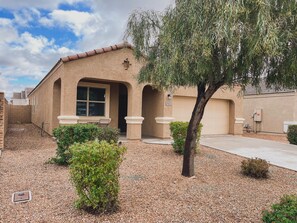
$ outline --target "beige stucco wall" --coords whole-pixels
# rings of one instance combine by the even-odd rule
[[[29,97],[32,108],[32,121],[35,125],[40,126],[42,122],[46,123],[44,130],[51,134],[53,129],[58,126],[57,115],[61,121],[68,124],[75,123],[84,118],[76,116],[76,105],[77,87],[80,81],[104,84],[110,86],[109,103],[109,114],[105,114],[111,119],[110,127],[118,127],[119,93],[119,84],[124,84],[127,88],[128,93],[127,134],[127,139],[141,139],[141,134],[164,138],[170,137],[169,126],[170,118],[172,118],[172,106],[168,101],[168,92],[156,92],[154,100],[151,94],[145,93],[143,98],[143,90],[145,85],[138,85],[136,77],[144,63],[136,61],[134,57],[131,49],[125,48],[64,63],[60,62],[51,72],[44,82],[39,85]],[[242,117],[242,101],[236,96],[238,89],[236,88],[235,92],[228,91],[216,93],[215,97],[227,99],[234,102],[233,110],[235,118]],[[188,95],[192,97],[196,95],[196,89],[180,89],[174,94]],[[242,128],[234,124],[233,118],[230,122],[232,125],[232,133],[239,134]],[[124,68],[123,62],[128,58],[131,65],[128,70]],[[91,122],[96,121],[102,117],[88,117],[87,120]],[[58,80],[59,84],[53,85]],[[145,120],[142,122],[143,116]]]
[[[64,65],[61,63],[59,63],[56,68],[55,67],[51,73],[40,86],[38,86],[36,90],[29,95],[29,97],[31,108],[31,119],[32,123],[41,128],[44,122],[44,130],[51,134],[53,128],[58,126],[54,126],[55,122],[52,121],[57,119],[57,117],[52,117],[53,111],[57,109],[57,105],[54,101],[54,83],[61,78],[62,80],[63,75]],[[63,80],[61,84],[63,86]]]
[[[142,117],[142,93],[143,85],[138,85],[136,78],[135,78],[143,64],[135,60],[133,55],[131,49],[122,49],[120,50],[112,51],[107,53],[101,54],[83,59],[69,62],[65,64],[64,77],[67,81],[67,85],[62,85],[61,115],[75,115],[76,111],[76,97],[77,91],[76,87],[78,82],[83,79],[94,80],[109,84],[112,83],[121,83],[126,85],[128,90],[128,110],[127,117]],[[137,139],[141,138],[141,122],[139,128],[139,123],[129,123],[127,129],[127,137],[131,139]],[[118,99],[114,101],[110,101],[110,110],[111,126],[116,127],[118,122],[117,117],[116,103]],[[123,65],[124,60],[128,58],[131,65],[127,71]],[[111,91],[111,96],[116,94],[116,91]],[[71,81],[69,78],[71,74]],[[116,90],[112,85],[111,87]]]
[[[117,127],[118,121],[118,99],[117,95],[118,87],[118,83],[122,83],[126,85],[128,89],[128,116],[132,116],[141,117],[142,93],[143,85],[138,85],[135,77],[143,65],[135,60],[131,50],[129,49],[122,49],[107,53],[101,54],[86,58],[69,62],[65,64],[61,62],[51,73],[46,80],[37,87],[33,93],[29,96],[32,107],[32,123],[40,127],[42,122],[46,123],[44,130],[51,134],[53,129],[58,125],[51,119],[55,119],[52,115],[53,111],[61,110],[59,116],[76,116],[76,102],[77,86],[80,80],[85,79],[93,80],[97,82],[101,82],[110,85],[111,88],[110,99],[111,97],[109,111],[110,109],[111,127]],[[54,103],[53,98],[53,92],[54,82],[59,79],[61,79],[61,90],[60,109],[57,108],[57,103]],[[127,57],[131,65],[127,71],[122,63]],[[135,137],[136,133],[129,133]],[[94,117],[94,121],[98,121],[98,119]],[[135,124],[135,129],[139,128]]]
[[[110,86],[110,116],[111,120],[110,127],[117,128],[118,128],[118,118],[119,100],[119,85],[114,83],[111,83]]]
[[[138,73],[142,65],[135,60],[131,50],[129,49],[123,49],[115,51],[107,53],[101,54],[83,59],[78,60],[69,62],[65,64],[65,77],[67,80],[68,84],[62,87],[62,91],[67,91],[68,94],[64,94],[64,99],[62,96],[62,115],[67,114],[75,114],[76,110],[76,87],[78,82],[83,78],[100,80],[104,82],[105,81],[123,83],[129,85],[128,89],[128,93],[131,97],[129,101],[128,110],[128,116],[134,115],[135,116],[141,116],[141,102],[142,86],[137,84],[135,77]],[[127,57],[132,65],[127,71],[122,64]],[[71,81],[66,75],[70,76],[71,73]]]
[[[244,96],[243,104],[244,112],[245,123],[247,123],[256,131],[256,125],[252,118],[255,109],[262,109],[262,122],[258,123],[257,130],[263,132],[279,133],[283,133],[283,126],[285,121],[297,121],[297,95],[295,91],[291,93],[265,94],[257,95]]]
[[[152,88],[151,86],[146,86],[143,91],[142,100],[142,117],[144,117],[143,123],[142,126],[142,135],[146,136],[150,136],[163,138],[164,136],[166,139],[166,134],[163,129],[161,125],[156,122],[155,118],[158,117],[163,117],[165,113],[164,112],[165,105],[164,104],[164,98],[165,100],[164,92],[162,92]]]

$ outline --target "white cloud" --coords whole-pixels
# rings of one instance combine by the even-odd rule
[[[40,12],[37,9],[33,8],[29,8],[31,9],[23,8],[25,9],[18,10],[13,13],[14,17],[14,23],[20,26],[29,26],[29,23],[35,20],[38,20],[40,16]]]
[[[102,19],[102,24],[100,24],[100,30],[98,30],[91,35],[87,35],[82,37],[81,41],[78,42],[77,45],[79,49],[87,50],[104,46],[112,45],[123,41],[124,34],[126,27],[127,21],[130,14],[136,9],[141,10],[153,10],[162,11],[166,8],[172,4],[174,4],[175,0],[152,0],[148,1],[142,0],[129,0],[125,1],[111,0],[108,1],[104,0],[93,0],[89,2],[89,6],[92,8],[93,12],[100,15]]]
[[[10,78],[2,75],[0,75],[0,92],[5,92],[5,96],[7,100],[8,99],[12,97],[13,92],[19,92],[25,89],[27,87],[31,87],[24,84],[14,83],[15,79]],[[34,85],[30,86],[33,87],[33,86]]]
[[[0,45],[3,44],[11,42],[17,39],[18,35],[18,34],[16,30],[13,26],[13,24],[12,20],[3,18],[0,18],[0,37],[1,35],[0,41]]]
[[[149,1],[143,0],[129,0],[125,1],[113,0],[37,0],[0,0],[0,8],[11,9],[15,19],[10,19],[0,18],[0,74],[0,91],[5,90],[9,95],[14,91],[19,91],[26,87],[21,84],[14,84],[13,80],[22,77],[28,77],[40,80],[61,57],[72,54],[78,51],[85,51],[114,44],[122,41],[128,17],[131,12],[136,9],[141,9],[145,10],[152,9],[161,11],[172,3],[174,3],[174,0],[153,0]],[[63,46],[57,45],[54,39],[49,39],[42,35],[34,35],[28,31],[20,33],[19,28],[31,30],[35,28],[32,24],[36,25],[36,20],[41,26],[54,28],[58,26],[70,30],[79,39],[69,45],[76,46],[74,50],[67,47],[68,43],[72,39],[66,39]],[[84,12],[73,10],[68,11],[57,8],[62,3],[75,4],[79,2],[86,4],[91,8],[92,12]],[[40,9],[44,9],[50,11],[46,16],[40,14]]]
[[[8,93],[9,95],[10,91],[9,93],[10,86],[9,81],[5,77],[1,75],[1,72],[0,75],[0,89],[1,89],[0,91],[5,91],[6,95]]]
[[[49,41],[46,37],[42,36],[39,36],[33,37],[30,33],[26,32],[19,36],[19,39],[14,43],[16,44],[14,48],[13,46],[12,49],[22,50],[26,50],[27,51],[31,54],[40,54],[45,49],[52,46],[54,43],[54,41],[53,40]]]
[[[14,9],[29,8],[35,8],[51,10],[55,9],[61,4],[73,4],[81,2],[87,2],[90,0],[0,0],[0,4],[2,8]]]
[[[66,47],[61,47],[55,44],[54,40],[50,40],[43,36],[35,36],[28,32],[18,33],[17,29],[13,25],[13,20],[5,19],[0,19],[0,74],[0,91],[4,91],[9,96],[11,96],[12,91],[19,91],[26,86],[15,84],[13,80],[23,77],[33,78],[39,80],[45,75],[58,60],[60,57],[75,53],[74,51]]]
[[[100,29],[100,25],[102,22],[102,20],[99,14],[95,13],[83,12],[72,10],[67,11],[63,10],[53,10],[46,19],[46,17],[41,18],[40,23],[46,26],[57,26],[64,27],[68,29],[73,32],[76,36],[80,37],[81,36],[91,35],[95,33]]]
[[[111,0],[108,1],[104,0],[93,0],[90,5],[93,9],[97,11],[104,12],[107,14],[112,13],[112,14],[121,15],[129,15],[132,11],[136,9],[147,10],[153,10],[162,11],[170,5],[175,3],[175,0],[152,0],[148,1],[142,0],[129,0],[125,1]]]
[[[39,19],[39,23],[44,26],[47,27],[52,27],[53,25],[53,20],[46,17],[42,17]]]
[[[0,18],[0,25],[1,27],[8,26],[12,26],[12,21],[10,19],[4,18]]]

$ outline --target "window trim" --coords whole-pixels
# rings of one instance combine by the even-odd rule
[[[110,85],[106,84],[97,83],[83,82],[79,82],[77,86],[77,88],[80,87],[87,87],[88,89],[87,100],[77,100],[77,93],[76,96],[76,108],[77,106],[77,102],[87,102],[87,115],[85,116],[77,116],[81,119],[90,120],[96,120],[103,117],[105,118],[109,118],[110,114]],[[103,101],[89,101],[89,88],[100,88],[105,89],[105,103],[104,101],[105,107],[105,115],[103,116],[89,116],[89,103],[103,103]]]

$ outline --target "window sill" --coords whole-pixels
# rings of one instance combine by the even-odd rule
[[[108,117],[104,116],[77,116],[79,117],[78,122],[81,123],[85,123],[92,122],[96,123],[94,122],[99,122],[100,119],[109,119],[110,121],[112,120]]]

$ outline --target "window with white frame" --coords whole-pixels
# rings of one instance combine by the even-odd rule
[[[105,116],[106,110],[106,89],[104,88],[92,87],[82,86],[78,86],[77,89],[77,103],[76,112],[77,116]]]

